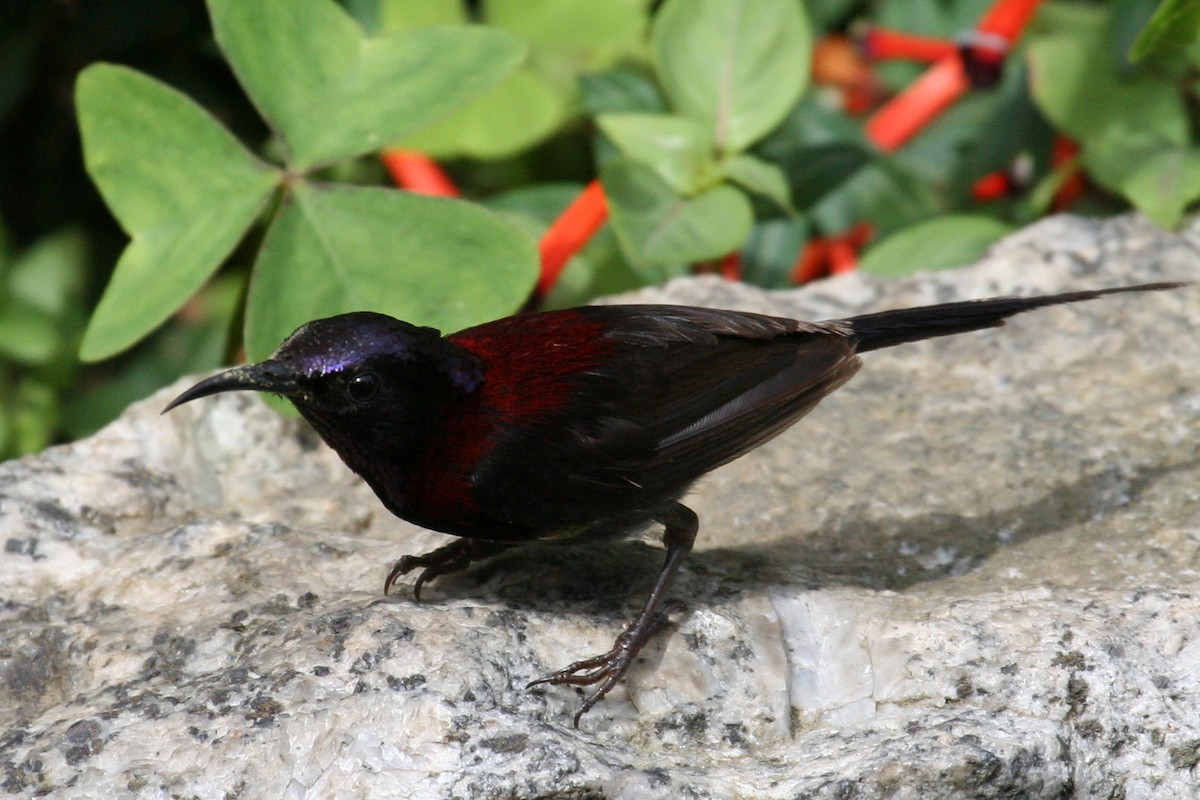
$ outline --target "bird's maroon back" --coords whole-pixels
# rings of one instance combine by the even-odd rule
[[[736,312],[664,306],[591,307],[508,318],[454,334],[446,338],[481,359],[484,377],[480,389],[447,411],[425,440],[424,473],[411,475],[407,498],[413,521],[439,520],[447,532],[499,540],[537,538],[583,529],[598,522],[613,528],[676,500],[699,475],[740,455],[788,426],[853,374],[858,365],[844,336],[829,327]]]

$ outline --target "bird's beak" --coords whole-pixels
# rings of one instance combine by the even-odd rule
[[[269,359],[260,363],[245,365],[226,370],[210,377],[196,384],[171,401],[160,413],[165,413],[180,405],[202,397],[228,391],[264,391],[291,397],[298,393],[295,373],[277,361]]]

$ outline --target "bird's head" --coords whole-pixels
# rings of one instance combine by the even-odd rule
[[[221,392],[246,390],[268,392],[287,397],[336,449],[341,433],[359,438],[388,437],[409,429],[449,397],[470,395],[482,382],[482,366],[476,357],[442,338],[435,329],[416,326],[373,312],[356,312],[313,321],[301,326],[265,361],[228,369],[196,384],[169,403],[163,413],[187,402]]]

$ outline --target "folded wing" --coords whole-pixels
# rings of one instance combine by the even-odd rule
[[[668,306],[614,306],[583,309],[603,333],[602,357],[577,375],[568,402],[509,431],[481,466],[479,485],[495,488],[479,501],[487,511],[506,521],[546,530],[587,524],[603,517],[642,517],[651,508],[674,501],[702,474],[745,453],[781,432],[815,407],[820,400],[852,377],[860,365],[842,323],[807,323],[746,313]],[[506,475],[495,474],[495,464],[507,464]]]

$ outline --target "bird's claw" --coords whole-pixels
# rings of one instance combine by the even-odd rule
[[[622,678],[645,641],[645,637],[638,635],[632,625],[618,637],[609,651],[595,657],[574,662],[565,668],[527,684],[527,688],[545,684],[553,685],[588,686],[599,684],[598,688],[587,697],[573,718],[573,726],[578,729],[581,717],[601,700]]]
[[[459,539],[422,555],[405,555],[395,562],[385,581],[384,594],[386,596],[398,578],[420,567],[424,568],[414,584],[414,598],[419,601],[421,589],[424,584],[442,575],[466,570],[473,561],[492,555],[508,547],[508,544],[467,539]]]
[[[420,589],[424,581],[435,576],[427,576],[432,566],[426,561],[426,557],[420,556],[405,555],[395,562],[386,578],[383,592],[386,597],[389,593],[391,588],[400,577],[421,566],[426,566],[426,570],[419,576],[414,588],[414,596],[419,601]]]
[[[395,562],[385,581],[384,592],[386,596],[398,578],[420,567],[424,568],[414,584],[414,598],[419,601],[422,586],[440,575],[466,569],[471,560],[469,549],[463,546],[465,540],[459,540],[420,556],[406,555]]]

